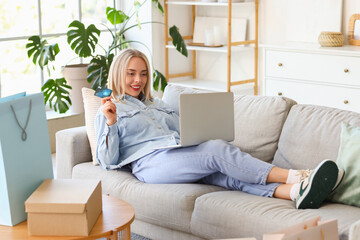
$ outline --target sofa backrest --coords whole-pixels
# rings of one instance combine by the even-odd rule
[[[249,153],[252,156],[267,162],[271,162],[277,149],[280,134],[291,107],[297,103],[295,101],[284,97],[268,96],[261,96],[239,95],[234,97],[235,133],[235,139],[233,142],[234,145],[239,147],[242,151]]]
[[[243,151],[248,153],[255,157],[268,162],[272,161],[277,148],[278,142],[283,125],[290,109],[296,102],[290,99],[282,97],[257,96],[234,95],[234,102],[235,128],[235,139],[232,143]],[[169,84],[166,88],[162,100],[178,113],[179,105],[179,96],[184,93],[200,93],[205,91],[193,90],[194,89]]]
[[[309,168],[313,168],[320,162],[325,159],[329,159],[336,160],[340,143],[341,123],[344,121],[352,125],[360,126],[360,114],[353,112],[327,107],[311,105],[303,105],[299,104],[292,107],[283,127],[279,142],[278,149],[276,152],[273,163],[277,166],[285,168],[302,169]]]

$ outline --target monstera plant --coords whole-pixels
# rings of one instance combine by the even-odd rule
[[[133,11],[127,14],[120,10],[110,7],[106,7],[106,12],[107,20],[114,26],[113,30],[106,28],[112,34],[112,42],[106,49],[98,43],[101,36],[101,31],[93,24],[86,27],[82,22],[75,20],[69,24],[69,29],[67,33],[67,42],[73,51],[80,57],[91,59],[87,69],[88,74],[87,81],[92,84],[92,88],[95,90],[101,87],[105,87],[107,83],[109,68],[113,60],[116,49],[120,50],[129,47],[131,43],[136,43],[144,45],[147,48],[145,44],[136,39],[130,39],[126,38],[126,32],[133,28],[137,27],[140,29],[143,24],[159,24],[159,22],[141,22],[139,19],[139,8],[144,5],[147,0],[141,3],[137,0],[135,0]],[[47,40],[36,35],[30,37],[26,45],[28,56],[32,61],[42,69],[46,68],[50,76],[55,67],[54,63],[56,56],[60,50],[57,43],[49,44]],[[50,107],[61,113],[66,112],[71,104],[68,90],[71,89],[64,78],[49,78],[41,88],[44,94],[45,102],[49,102]],[[177,27],[175,25],[169,28],[169,33],[178,52],[187,57],[188,56],[186,45]],[[153,67],[153,87],[157,92],[159,88],[163,91],[167,84],[167,82],[163,74]],[[156,7],[163,15],[164,11],[159,0],[151,0]],[[103,54],[95,54],[95,50],[99,47],[104,50]],[[131,24],[131,18],[136,18],[135,24]]]

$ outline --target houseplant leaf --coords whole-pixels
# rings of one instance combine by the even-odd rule
[[[163,7],[159,1],[160,0],[152,0],[153,4],[154,2],[156,6],[163,15],[164,13],[164,11]]]
[[[113,60],[114,56],[114,54],[109,54],[109,56],[98,55],[91,60],[87,70],[88,71],[88,75],[87,80],[89,83],[93,82],[92,89],[96,90],[99,87],[103,87],[107,85],[107,80],[110,66]]]
[[[115,47],[116,45],[117,49],[121,50],[126,49],[130,47],[130,42],[126,40],[124,34],[120,34],[118,31],[117,36],[117,41]]]
[[[139,28],[140,29],[141,29],[141,25],[139,17],[139,10],[141,6],[140,2],[136,0],[134,2],[135,11],[136,15],[136,21]]]
[[[55,60],[55,56],[60,52],[60,50],[57,43],[49,45],[47,41],[45,40],[41,41],[40,37],[38,36],[32,36],[28,38],[28,42],[25,47],[29,50],[28,51],[27,53],[30,60],[32,56],[32,60],[35,65],[38,64],[43,70],[43,67],[47,65],[49,61],[53,61]]]
[[[89,25],[86,29],[84,24],[76,20],[69,24],[70,29],[67,33],[67,41],[70,46],[72,50],[74,50],[77,55],[81,57],[87,57],[92,56],[93,52],[95,51],[95,47],[98,41],[98,37],[100,36],[100,30],[98,30],[93,24]]]
[[[153,80],[154,78],[153,87],[157,92],[159,88],[159,86],[161,83],[161,91],[165,91],[164,90],[167,85],[167,83],[166,79],[162,73],[157,70],[155,70],[153,74]]]
[[[169,33],[173,40],[173,44],[180,53],[186,57],[188,56],[188,54],[185,42],[182,37],[180,33],[179,34],[179,29],[174,25],[169,29]]]
[[[42,87],[41,90],[44,94],[45,103],[49,102],[50,108],[54,108],[55,112],[59,110],[60,113],[64,113],[69,109],[69,105],[71,105],[72,104],[67,89],[72,89],[72,87],[68,85],[66,81],[63,77],[58,79],[48,79]]]
[[[126,20],[130,18],[124,13],[124,12],[120,10],[116,10],[115,8],[107,7],[106,10],[107,19],[114,25],[123,23]]]

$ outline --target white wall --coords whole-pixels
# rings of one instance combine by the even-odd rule
[[[152,40],[151,35],[153,31],[153,27],[152,24],[142,24],[141,29],[137,26],[127,31],[125,37],[130,40],[136,40],[144,44],[132,43],[131,42],[131,46],[140,50],[146,54],[150,61],[151,60]],[[139,19],[141,23],[151,21],[152,17],[152,5],[150,0],[147,0],[144,5],[140,7],[138,15],[139,15]],[[135,11],[134,5],[134,1],[122,1],[124,12],[129,16]],[[132,26],[137,24],[135,14],[130,20],[127,26],[128,27]]]
[[[260,0],[260,43],[281,43],[286,38],[287,16],[286,12],[288,0]],[[341,30],[345,37],[345,39],[347,35],[348,27],[349,20],[352,14],[356,13],[360,13],[360,0],[343,0],[342,23],[342,28]],[[313,0],[314,3],[317,0]],[[319,12],[319,18],[321,15]],[[330,2],[333,0],[329,0]]]

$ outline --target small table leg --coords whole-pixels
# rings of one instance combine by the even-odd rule
[[[108,236],[107,240],[131,240],[131,233],[130,226],[131,225],[127,226],[122,230],[118,232],[113,232],[113,233],[109,238]]]

